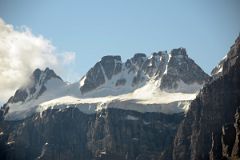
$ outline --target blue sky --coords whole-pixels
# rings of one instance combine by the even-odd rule
[[[39,1],[27,0],[0,0],[0,17],[7,23],[16,26],[20,26],[24,25],[30,28],[34,34],[43,36],[51,41],[58,51],[63,51],[68,50],[76,53],[76,61],[68,66],[73,72],[78,73],[66,78],[77,80],[89,70],[102,56],[111,54],[116,55],[121,55],[123,60],[131,57],[134,53],[141,52],[149,54],[156,51],[165,50],[169,51],[174,48],[183,47],[187,49],[189,56],[193,59],[209,74],[212,69],[227,52],[240,32],[240,0],[168,0],[164,1],[160,0],[127,0],[111,1],[106,0],[96,1],[90,0],[86,1],[58,0],[43,0]]]

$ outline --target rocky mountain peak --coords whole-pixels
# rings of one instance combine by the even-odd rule
[[[122,62],[121,60],[121,56],[105,56],[101,59],[100,64],[101,62],[101,67],[103,68],[102,73],[106,75],[107,79],[111,79],[113,75],[119,73],[121,70],[121,66]]]
[[[61,77],[60,77],[51,69],[48,68],[48,66],[45,70],[41,70],[38,68],[35,70],[31,76],[31,79],[35,81],[35,83],[40,83],[41,81],[41,83],[45,82],[50,79],[53,78],[57,78],[61,80],[62,80]]]
[[[188,57],[186,49],[181,47],[182,48],[174,49],[172,50],[170,54],[174,57],[175,56],[179,58]]]
[[[30,78],[30,81],[28,85],[22,87],[15,92],[14,96],[11,97],[8,101],[8,103],[12,103],[23,102],[32,98],[37,98],[47,89],[45,85],[49,79],[54,79],[54,78],[63,83],[64,83],[62,79],[52,70],[48,68],[47,68],[44,70],[36,69],[32,74]]]
[[[121,60],[121,56],[106,56],[101,59],[94,67],[89,70],[80,83],[80,89],[82,94],[93,90],[103,85],[112,85],[104,87],[123,87],[128,86],[128,89],[132,87],[132,90],[138,86],[142,85],[151,79],[161,82],[160,88],[163,90],[175,90],[180,87],[184,87],[178,83],[182,83],[185,85],[184,88],[189,85],[196,83],[195,89],[191,89],[190,92],[196,92],[199,88],[209,77],[192,59],[188,57],[187,53],[185,48],[178,48],[174,49],[169,53],[166,51],[155,52],[148,57],[143,53],[136,53],[133,57],[129,59],[124,63]]]
[[[114,74],[115,75],[122,71],[122,65],[121,56],[115,56],[109,55],[101,58],[101,60],[94,65],[95,66],[91,68],[81,80],[80,85],[80,91],[83,93],[90,91],[103,84],[108,80],[110,80]]]
[[[36,81],[38,81],[42,72],[38,67],[36,70],[35,69],[32,75]]]
[[[172,90],[176,91],[177,90],[183,92],[193,92],[199,90],[199,88],[209,77],[192,59],[188,57],[187,52],[185,48],[177,48],[179,49],[174,49],[168,54],[167,59],[168,60],[167,67],[164,72],[162,78],[162,82],[160,88],[164,90],[170,91]],[[192,85],[192,87],[190,90],[186,90],[187,87],[184,85]]]
[[[104,56],[101,58],[101,62],[107,61],[118,60],[116,61],[121,61],[121,56],[115,55],[106,55],[108,56]]]
[[[133,57],[127,60],[126,65],[129,69],[130,67],[132,72],[133,71],[135,72],[140,69],[143,64],[147,59],[147,56],[143,53],[135,53]]]
[[[167,53],[167,51],[160,51],[158,52],[154,52],[152,53],[152,57],[158,57],[164,55],[168,54]]]
[[[133,63],[140,63],[147,59],[147,56],[143,53],[136,53],[131,59]]]

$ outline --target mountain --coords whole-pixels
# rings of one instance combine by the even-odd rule
[[[183,47],[178,49],[173,49],[170,53],[164,52],[154,53],[149,57],[142,53],[138,53],[123,63],[120,56],[105,56],[98,62],[77,82],[70,84],[64,82],[53,70],[47,69],[43,71],[38,69],[34,71],[29,84],[24,86],[15,93],[4,106],[0,115],[0,159],[14,160],[17,159],[24,159],[28,160],[37,159],[45,160],[52,159],[105,160],[109,159],[120,160],[124,159],[129,160],[135,159],[140,160],[150,159],[155,160],[171,160],[172,158],[174,139],[179,125],[183,119],[191,101],[195,98],[199,90],[210,77],[189,57]]]
[[[44,92],[51,87],[53,88],[58,87],[65,84],[64,83],[63,80],[58,76],[56,74],[53,70],[51,70],[48,68],[47,68],[43,71],[39,70],[41,69],[36,69],[33,73],[31,77],[30,76],[30,81],[28,85],[23,88],[18,89],[15,93],[8,101],[8,103],[14,103],[21,102],[23,103],[28,101],[32,99],[39,99],[37,98],[43,94],[43,92]],[[46,86],[48,85],[49,87]]]
[[[94,67],[90,69],[87,73],[81,80],[80,90],[84,94],[91,91],[96,89],[101,86],[104,89],[101,94],[109,88],[121,90],[120,93],[132,91],[140,86],[142,86],[150,80],[158,81],[159,85],[158,87],[163,90],[170,91],[188,92],[192,93],[197,91],[202,85],[208,77],[208,75],[202,71],[202,70],[193,60],[189,58],[184,48],[180,48],[178,49],[173,49],[168,55],[167,51],[163,52],[154,53],[149,57],[142,53],[138,53],[124,63],[121,60],[121,56],[106,56],[101,59]],[[107,94],[120,94],[112,91],[108,90]],[[187,85],[193,85],[192,88]]]
[[[231,160],[240,159],[239,127],[240,99],[240,71],[239,73],[240,65],[240,35],[236,40],[234,45],[231,47],[229,52],[219,64],[219,65],[212,70],[212,77],[210,81],[204,85],[203,89],[201,89],[195,100],[193,100],[185,117],[179,128],[175,138],[173,155],[174,159],[179,160],[193,159],[204,160],[209,159],[214,160],[227,159]]]
[[[52,99],[58,96],[58,92],[57,92],[59,88],[63,88],[66,84],[54,71],[48,68],[47,68],[43,71],[39,70],[41,69],[36,69],[31,76],[28,84],[19,89],[15,92],[14,96],[10,97],[10,98],[7,103],[3,105],[5,115],[10,112],[13,113],[11,116],[16,118],[17,120],[19,115],[21,118],[25,118],[29,115],[33,114],[35,111],[37,105],[41,102]]]
[[[8,102],[4,105],[5,111],[5,120],[18,120],[26,118],[36,112],[41,112],[51,107],[54,108],[71,105],[77,105],[80,110],[86,113],[92,113],[102,108],[110,107],[143,112],[148,112],[177,113],[185,111],[190,101],[195,98],[195,95],[209,77],[193,60],[189,58],[184,48],[178,49],[173,49],[170,53],[164,52],[154,53],[149,57],[142,53],[138,53],[123,63],[120,56],[105,56],[98,62],[82,77],[80,81],[72,84],[67,84],[51,70],[47,68],[45,71],[35,70],[27,87],[17,90],[14,96],[10,98]],[[92,106],[91,108],[81,104],[87,104]],[[126,105],[131,105],[131,107],[126,107]]]

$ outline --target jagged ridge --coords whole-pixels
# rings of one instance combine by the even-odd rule
[[[116,103],[112,106],[119,108],[140,111],[151,111],[167,113],[171,114],[186,111],[189,101],[193,99],[196,93],[208,78],[208,76],[193,60],[189,58],[184,47],[177,49],[173,49],[170,53],[164,52],[154,53],[149,57],[142,53],[137,53],[130,59],[123,63],[120,56],[105,56],[90,69],[80,81],[72,84],[67,84],[58,76],[53,71],[47,68],[44,72],[38,69],[34,71],[29,85],[16,91],[15,95],[4,105],[5,111],[5,119],[22,119],[27,117],[36,112],[41,112],[48,108],[57,108],[74,104],[87,113],[93,113],[100,109],[108,107],[108,104]],[[119,104],[122,102],[128,105],[124,108]],[[136,106],[140,103],[143,106],[139,110]],[[126,107],[129,105],[134,103],[134,107]],[[93,106],[86,109],[86,104]],[[160,100],[157,96],[161,96]],[[72,99],[74,101],[68,101]],[[150,104],[150,108],[147,104]]]
[[[173,49],[170,53],[164,52],[153,53],[148,59],[144,53],[138,53],[133,56],[133,58],[129,59],[124,63],[121,60],[121,56],[106,56],[101,59],[94,67],[90,69],[87,73],[81,80],[80,90],[84,94],[93,90],[103,85],[109,81],[111,81],[112,87],[132,88],[133,90],[140,86],[144,84],[151,79],[159,81],[159,87],[163,90],[177,90],[180,81],[186,84],[191,84],[196,83],[201,85],[208,79],[208,75],[191,59],[188,56],[184,48],[180,48],[178,49]],[[196,87],[195,91],[200,88]],[[178,91],[182,91],[181,89]]]

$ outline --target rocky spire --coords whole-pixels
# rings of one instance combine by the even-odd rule
[[[30,80],[28,84],[22,87],[15,92],[14,96],[11,97],[8,101],[8,103],[14,103],[21,102],[25,102],[27,98],[37,98],[47,89],[45,86],[46,82],[51,79],[54,78],[55,78],[63,82],[64,83],[62,79],[52,70],[48,68],[47,68],[44,70],[36,69],[32,74],[30,78]]]

